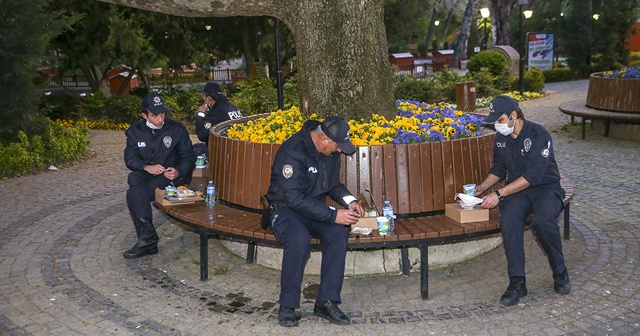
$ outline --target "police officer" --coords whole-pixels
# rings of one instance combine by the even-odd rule
[[[349,138],[349,125],[344,119],[332,116],[327,118],[321,123],[314,120],[307,121],[300,132],[295,134],[283,143],[277,152],[272,166],[270,184],[267,197],[275,209],[271,217],[271,228],[277,238],[284,246],[281,277],[280,307],[278,317],[279,323],[284,326],[298,326],[295,309],[300,307],[301,285],[305,266],[310,254],[310,237],[319,238],[322,248],[321,281],[314,307],[314,314],[327,319],[334,324],[350,324],[350,319],[337,307],[341,302],[340,294],[343,282],[347,241],[347,233],[345,225],[355,224],[364,211],[356,199],[339,180],[340,170],[340,152],[352,154],[356,150]],[[327,195],[346,209],[337,209],[325,203]]]
[[[210,127],[224,121],[241,118],[243,116],[239,109],[228,100],[224,95],[221,86],[214,82],[208,82],[203,89],[198,91],[203,96],[204,104],[198,108],[196,119],[196,130],[199,140],[207,144],[209,140],[209,131]]]
[[[523,239],[525,218],[530,214],[534,214],[532,226],[540,245],[547,256],[553,274],[554,290],[561,294],[568,294],[571,289],[568,272],[565,264],[557,218],[563,209],[564,191],[560,185],[560,174],[555,160],[551,137],[548,131],[542,126],[525,119],[517,101],[509,96],[499,96],[490,101],[490,115],[483,121],[490,124],[494,122],[497,133],[495,139],[493,164],[487,177],[475,190],[477,194],[484,192],[501,180],[506,181],[506,185],[483,197],[482,207],[489,208],[500,207],[500,226],[508,265],[509,285],[499,301],[505,305],[510,306],[518,303],[520,298],[527,295],[525,275],[525,260]]]
[[[144,120],[132,124],[125,132],[127,140],[124,155],[126,165],[131,171],[128,176],[127,204],[138,236],[138,242],[131,248],[123,253],[124,258],[130,259],[158,253],[157,243],[159,239],[153,224],[150,202],[153,200],[156,188],[163,189],[172,182],[176,187],[190,182],[192,172],[195,167],[195,157],[189,135],[185,126],[173,120],[165,119],[166,107],[162,98],[155,93],[151,92],[143,98],[141,115]]]

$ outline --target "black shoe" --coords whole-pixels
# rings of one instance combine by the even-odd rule
[[[296,317],[295,309],[281,305],[280,306],[278,316],[278,320],[280,325],[282,326],[289,327],[298,326],[298,320]]]
[[[124,252],[123,255],[124,258],[129,259],[139,258],[148,255],[153,255],[158,253],[158,248],[157,243],[153,243],[145,246],[139,247],[139,243],[135,245],[130,249]]]
[[[314,315],[325,318],[334,324],[347,325],[351,323],[350,319],[340,310],[335,302],[331,301],[316,301],[314,307]]]
[[[571,289],[571,286],[569,278],[568,271],[565,266],[565,268],[564,272],[558,275],[554,274],[553,276],[554,282],[554,291],[560,294],[566,294],[570,293]]]
[[[526,286],[526,281],[524,277],[511,277],[509,286],[500,299],[501,303],[507,306],[515,305],[519,302],[519,298],[524,297],[528,294]]]

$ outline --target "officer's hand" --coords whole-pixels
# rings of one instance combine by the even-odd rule
[[[157,164],[155,165],[148,165],[144,166],[144,170],[150,174],[155,175],[159,175],[164,173],[165,172],[165,168],[161,165]]]
[[[352,201],[348,206],[349,209],[355,212],[358,216],[359,217],[363,217],[364,215],[364,209],[361,204],[357,201]]]
[[[479,195],[486,190],[485,189],[482,185],[477,185],[474,190],[476,195]]]
[[[202,105],[198,108],[198,112],[202,112],[205,113],[207,109],[207,106],[204,104]]]
[[[483,201],[480,205],[481,207],[489,209],[493,208],[497,206],[499,202],[498,196],[495,193],[491,193],[484,197],[483,196]]]
[[[359,215],[357,213],[350,209],[338,209],[338,212],[336,218],[336,224],[347,225],[351,225],[355,224],[358,220],[359,219]]]
[[[168,167],[163,173],[166,178],[170,180],[174,180],[178,178],[179,177],[179,173],[178,170],[172,167]]]

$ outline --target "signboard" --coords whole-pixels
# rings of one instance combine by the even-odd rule
[[[528,56],[528,68],[534,67],[534,66],[542,70],[553,70],[554,44],[554,32],[533,32],[527,34]]]

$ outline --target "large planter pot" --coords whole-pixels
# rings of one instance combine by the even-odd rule
[[[636,113],[640,113],[640,80],[636,79],[603,78],[601,73],[595,73],[590,75],[586,105],[590,107],[603,110],[625,112]]]
[[[390,200],[396,213],[402,215],[416,215],[443,211],[446,203],[453,203],[456,192],[462,192],[462,185],[469,183],[479,183],[487,174],[493,158],[493,141],[495,132],[477,137],[450,141],[416,144],[374,146],[358,147],[356,153],[350,156],[344,156],[340,178],[347,188],[356,195],[364,191],[367,184],[376,203],[380,207],[384,196]],[[219,197],[226,202],[253,209],[260,209],[260,196],[266,193],[268,189],[272,162],[280,145],[274,144],[262,144],[232,139],[225,136],[226,128],[235,123],[242,123],[265,115],[256,115],[221,123],[211,128],[209,147],[211,161],[209,174],[216,184]]]

